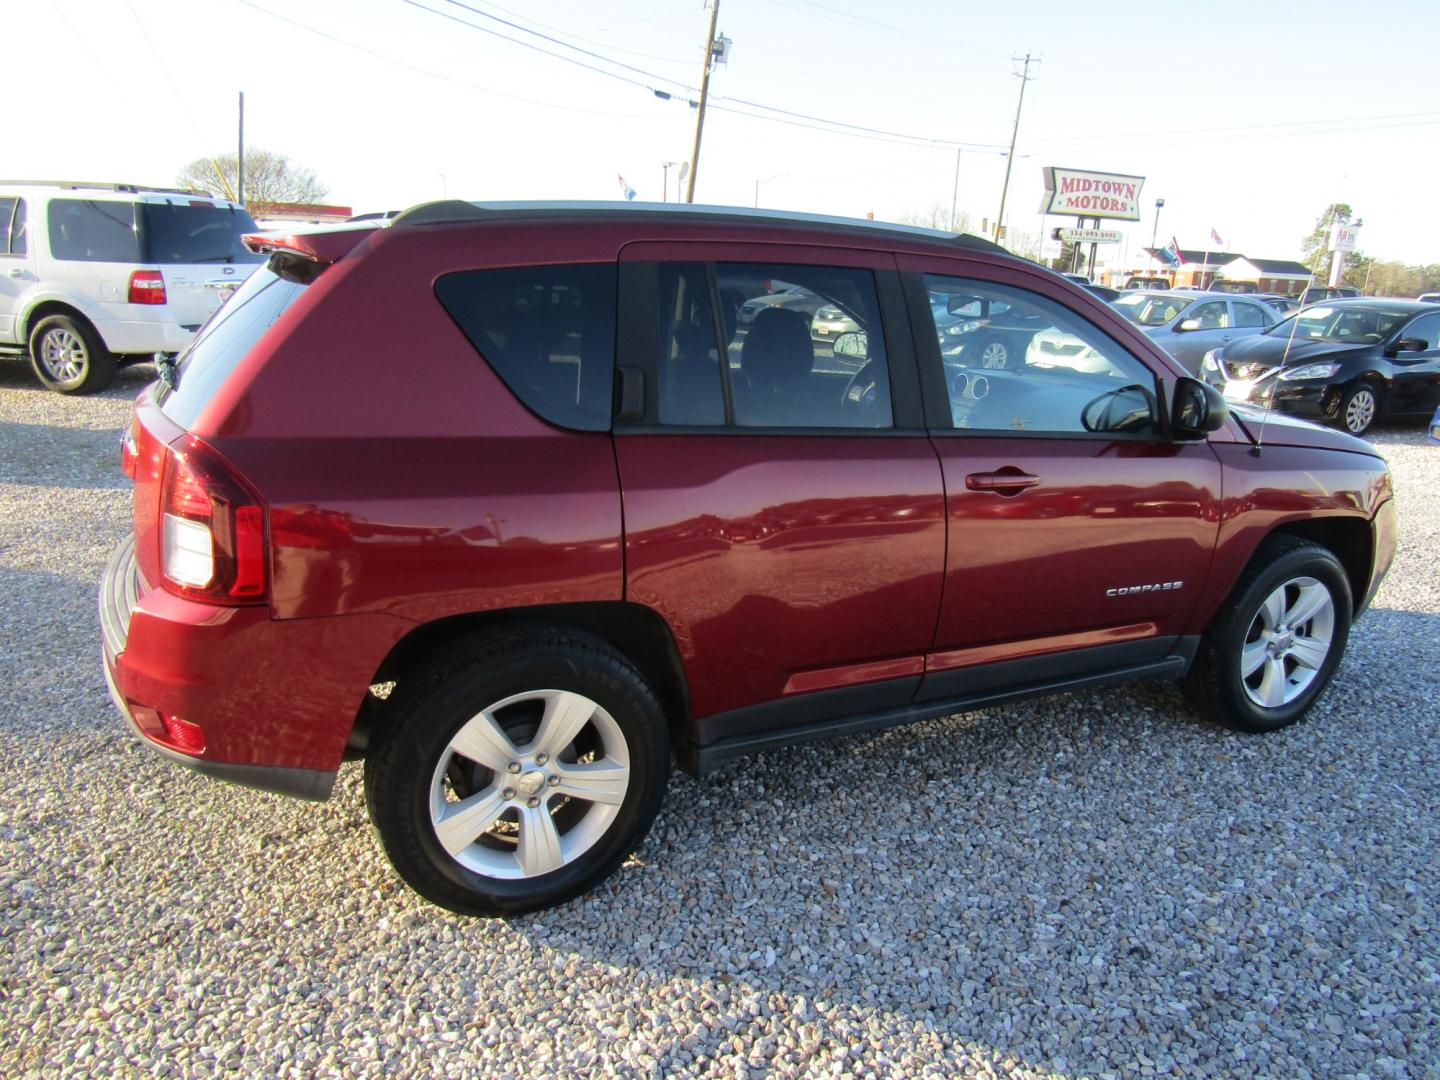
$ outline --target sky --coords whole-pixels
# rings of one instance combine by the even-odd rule
[[[998,212],[1024,56],[1031,55],[1005,214],[1012,239],[1076,222],[1039,214],[1045,165],[1145,176],[1142,217],[1101,262],[1132,264],[1155,230],[1154,199],[1164,198],[1157,238],[1202,250],[1215,229],[1227,249],[1262,258],[1292,258],[1328,203],[1349,202],[1362,222],[1360,251],[1386,261],[1440,263],[1440,220],[1431,194],[1440,171],[1440,87],[1432,70],[1440,49],[1440,12],[1427,2],[1215,2],[1191,9],[1169,5],[949,0],[721,0],[717,32],[732,40],[729,60],[712,73],[694,201],[896,220],[959,212],[975,232]],[[186,161],[235,149],[237,92],[245,91],[247,147],[279,151],[319,174],[331,201],[365,211],[396,209],[435,199],[623,199],[620,176],[645,200],[677,199],[677,163],[690,159],[709,10],[700,0],[303,0],[3,0],[8,85],[28,138],[12,132],[0,154],[0,176],[171,184]]]

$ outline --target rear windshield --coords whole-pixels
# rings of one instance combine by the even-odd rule
[[[160,264],[221,263],[257,263],[265,261],[266,256],[249,251],[241,241],[242,235],[258,231],[254,221],[246,211],[223,206],[154,204],[140,204],[140,218],[143,262]]]
[[[304,291],[307,286],[277,275],[268,266],[256,270],[228,301],[219,308],[180,356],[175,374],[176,388],[163,391],[159,402],[164,413],[183,428],[191,428],[206,404],[268,329]]]
[[[52,255],[59,260],[167,265],[205,263],[259,263],[265,258],[246,249],[241,241],[242,234],[258,231],[253,219],[245,210],[207,204],[134,203],[102,200],[56,199],[50,201],[48,226]]]

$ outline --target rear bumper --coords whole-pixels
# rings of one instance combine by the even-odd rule
[[[95,325],[107,348],[113,353],[125,355],[131,354],[178,353],[189,343],[199,328],[199,324],[186,328],[172,318],[156,318],[147,320],[127,320],[95,319]],[[156,312],[165,311],[164,307],[156,306]]]
[[[100,584],[99,611],[103,642],[102,663],[112,699],[133,733],[143,744],[169,760],[212,777],[263,790],[313,800],[328,799],[336,777],[336,769],[311,768],[219,759],[210,755],[214,749],[233,749],[239,740],[235,736],[246,729],[245,718],[215,711],[215,703],[229,696],[227,687],[207,684],[203,671],[176,675],[170,685],[160,685],[144,671],[142,656],[133,655],[129,647],[132,625],[136,620],[141,588],[132,539],[127,539],[113,554]],[[161,712],[201,723],[208,743],[199,755],[184,751],[171,742],[161,719]],[[214,609],[200,613],[214,621],[212,627],[245,621],[228,618],[234,611],[267,620],[262,609]],[[213,634],[201,632],[205,645],[216,645]],[[236,678],[248,678],[245,668],[236,670]],[[189,620],[178,620],[178,626],[197,625]],[[186,603],[164,593],[162,599]],[[141,612],[142,619],[154,620],[154,616]]]

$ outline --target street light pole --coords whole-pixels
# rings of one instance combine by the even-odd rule
[[[1155,202],[1155,213],[1154,224],[1152,228],[1152,239],[1150,247],[1153,253],[1157,241],[1158,231],[1158,222],[1161,210],[1165,203],[1164,198],[1157,198]]]
[[[719,0],[711,0],[712,14],[704,49],[704,63],[700,98],[698,108],[694,141],[690,163],[690,169],[685,202],[693,203],[705,113],[708,97],[708,86],[713,64],[715,36],[718,17]]]
[[[1013,166],[1014,154],[1026,83],[1030,82],[1029,70],[1031,63],[1031,55],[1027,53],[1024,59],[1024,66],[1020,76],[1021,84],[1006,167],[999,212],[994,225],[994,237],[997,243],[1002,233],[1004,212],[1011,172]]]
[[[244,94],[242,90],[239,94],[237,161],[237,189],[236,202],[244,206]]]
[[[958,191],[961,157],[961,148],[957,147],[954,178],[952,189],[952,209],[950,227],[952,232],[958,232],[957,209]]]

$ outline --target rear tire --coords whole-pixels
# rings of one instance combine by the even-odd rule
[[[461,914],[512,915],[551,907],[591,889],[614,871],[648,832],[661,805],[671,764],[668,733],[657,697],[636,668],[602,641],[572,630],[535,626],[462,642],[412,679],[399,681],[365,763],[366,804],[392,864],[409,885],[432,902]]]
[[[1187,691],[1203,715],[1236,730],[1257,733],[1273,731],[1299,721],[1320,696],[1344,654],[1354,606],[1348,579],[1338,559],[1328,550],[1292,537],[1276,536],[1264,542],[1207,631],[1187,682]]]
[[[118,365],[115,357],[105,347],[98,334],[85,320],[73,316],[56,314],[41,319],[34,327],[29,339],[29,352],[34,373],[45,388],[64,394],[88,394],[104,389],[113,381]]]

